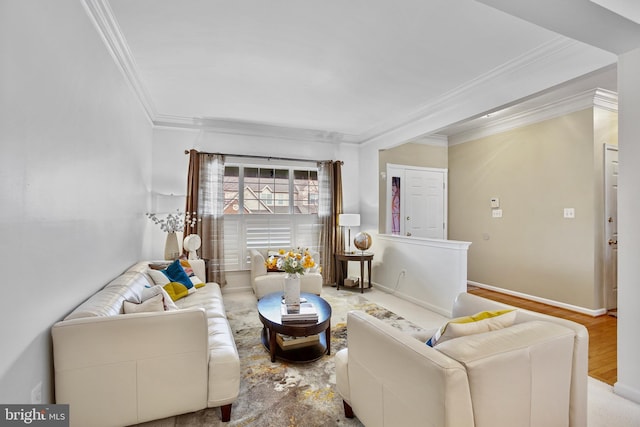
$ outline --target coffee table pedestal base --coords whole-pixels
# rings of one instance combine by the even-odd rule
[[[271,362],[275,362],[276,358],[280,360],[295,363],[306,363],[315,361],[321,358],[327,353],[328,355],[326,343],[326,333],[319,333],[319,342],[314,343],[306,346],[287,350],[283,350],[277,343],[275,339],[275,332],[273,332],[273,337],[270,336],[269,330],[265,327],[263,327],[261,339],[264,346],[270,354],[271,358]]]

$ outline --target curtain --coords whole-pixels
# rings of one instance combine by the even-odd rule
[[[335,254],[337,250],[342,250],[343,234],[341,227],[338,227],[338,215],[342,213],[343,207],[342,184],[342,161],[327,161],[318,163],[319,197],[319,204],[318,213],[319,221],[322,225],[319,246],[321,269],[322,267],[323,284],[332,284],[336,283]]]
[[[185,212],[197,216],[198,212],[198,202],[200,182],[200,167],[199,152],[192,148],[189,153],[189,162],[187,182],[187,188]],[[190,234],[201,234],[197,223],[193,225],[190,223],[186,223],[185,226],[184,235],[186,236]],[[199,248],[198,252],[200,256],[201,251]]]
[[[222,286],[226,284],[226,279],[224,269],[224,219],[223,215],[224,199],[223,181],[224,177],[224,156],[216,154],[199,153],[191,149],[188,176],[186,212],[196,212],[198,221],[194,227],[187,225],[186,231],[199,234],[202,241],[200,256],[207,261],[207,281],[215,282]]]

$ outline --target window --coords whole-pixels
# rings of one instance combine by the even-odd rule
[[[224,175],[225,255],[226,270],[239,270],[247,268],[248,249],[275,249],[302,246],[317,250],[320,227],[317,217],[319,196],[318,174],[317,169],[300,166],[279,166],[245,165],[227,162]]]

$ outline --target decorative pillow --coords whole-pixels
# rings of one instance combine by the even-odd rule
[[[206,285],[205,284],[205,283],[196,276],[191,276],[190,279],[195,288],[200,288]]]
[[[169,279],[162,271],[149,268],[146,272],[152,279],[155,285],[163,286],[169,283],[170,281]]]
[[[133,313],[152,312],[157,312],[164,311],[163,299],[162,295],[157,295],[139,304],[128,301],[124,301],[124,313],[127,314]]]
[[[176,282],[171,282],[163,286],[163,288],[174,302],[189,295],[189,290],[183,284]]]
[[[269,255],[269,256],[265,262],[265,265],[267,269],[267,272],[280,272],[285,271],[279,267],[279,262],[278,262],[282,257],[278,254],[271,254],[273,255]]]
[[[149,264],[149,268],[153,270],[162,270],[166,269],[169,265],[171,263],[167,262],[155,262]]]
[[[175,304],[169,295],[166,291],[162,286],[152,286],[150,287],[146,287],[142,290],[141,297],[141,301],[143,302],[157,295],[163,295],[163,302],[165,311],[170,311],[179,309]]]
[[[179,260],[174,260],[166,269],[161,271],[169,278],[170,282],[177,282],[182,284],[188,289],[194,286],[189,277],[182,266]]]
[[[190,277],[194,276],[194,273],[192,268],[188,260],[184,259],[180,259],[180,264],[183,268],[184,269],[186,274]]]
[[[480,312],[470,316],[462,317],[450,320],[439,329],[435,333],[425,344],[433,347],[445,341],[458,337],[496,330],[511,326],[515,322],[516,312],[514,309],[505,309],[507,310],[487,311]]]

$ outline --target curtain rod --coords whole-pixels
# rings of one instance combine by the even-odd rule
[[[326,162],[330,160],[319,161],[315,160],[304,159],[296,158],[278,157],[270,156],[249,155],[235,154],[230,154],[215,152],[217,153],[203,152],[197,152],[201,154],[220,155],[233,157],[246,158],[254,158],[271,160],[294,161],[310,162],[311,163]],[[188,155],[190,152],[190,150],[184,150],[185,155]],[[336,161],[339,162],[343,165],[343,161]]]

